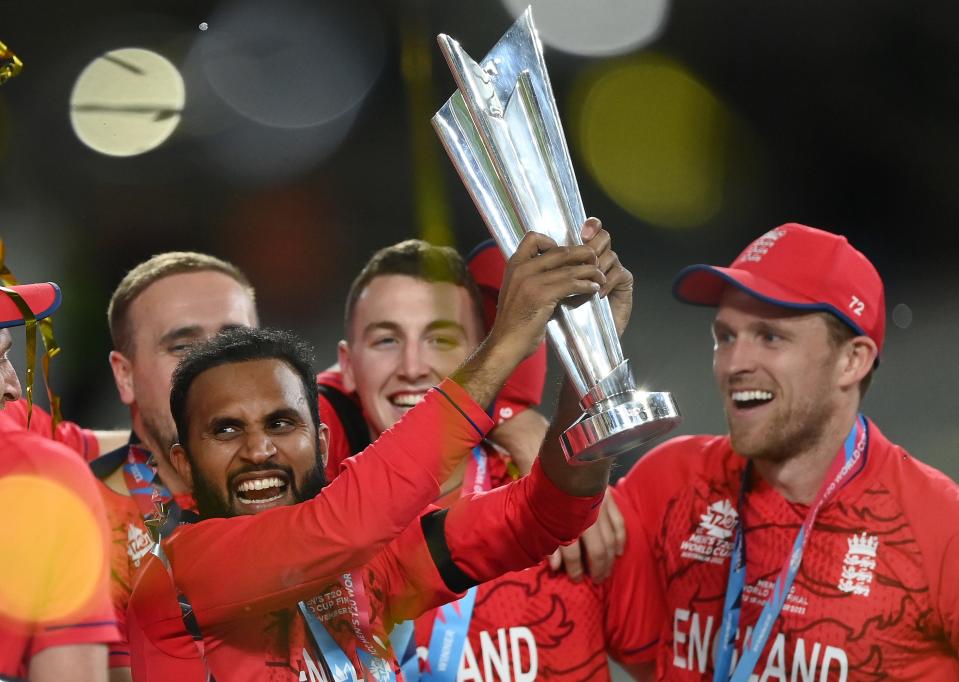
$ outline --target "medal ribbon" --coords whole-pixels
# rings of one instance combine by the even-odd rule
[[[166,516],[167,507],[172,505],[173,497],[167,488],[162,484],[152,463],[150,453],[135,443],[129,443],[127,459],[122,468],[126,485],[142,516],[146,525],[154,534],[154,541]]]
[[[422,672],[421,679],[427,682],[454,682],[457,678],[463,651],[468,633],[478,588],[474,586],[468,590],[462,598],[454,602],[441,606],[435,617],[428,650],[428,669]],[[463,494],[486,491],[492,488],[487,458],[482,448],[478,446],[473,448],[473,457],[464,476]]]
[[[391,644],[382,642],[372,631],[371,618],[371,608],[362,579],[354,579],[352,572],[340,575],[337,586],[318,597],[300,602],[298,606],[307,626],[308,631],[321,657],[329,667],[334,680],[385,682],[397,682],[397,677],[390,662],[395,659]],[[355,643],[355,657],[351,658],[332,635],[328,628],[337,629],[333,623],[341,615],[345,615]],[[347,609],[345,614],[339,613],[343,608]],[[338,596],[332,592],[343,593]],[[323,613],[334,609],[332,613]]]
[[[730,571],[713,677],[714,682],[748,682],[788,596],[801,563],[804,550],[817,516],[822,507],[863,468],[868,444],[868,428],[865,418],[860,414],[836,455],[823,483],[800,528],[790,553],[777,576],[771,596],[765,603],[752,632],[744,641],[742,655],[730,676],[730,669],[734,655],[734,643],[739,622],[746,576],[746,553],[743,514],[745,507],[745,494],[749,484],[750,467],[749,463],[744,467],[739,497],[737,523],[730,564]]]

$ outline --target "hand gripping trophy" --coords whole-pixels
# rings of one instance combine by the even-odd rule
[[[527,230],[544,233],[560,244],[581,244],[580,231],[586,217],[531,12],[528,8],[479,64],[472,60],[455,40],[442,33],[437,39],[459,88],[432,119],[434,127],[483,218],[502,251],[509,258]],[[672,430],[682,419],[670,393],[639,391],[619,343],[608,301],[595,295],[584,305],[573,308],[562,305],[548,325],[548,337],[579,394],[584,415],[562,435],[562,448],[570,460],[584,462],[617,455]]]

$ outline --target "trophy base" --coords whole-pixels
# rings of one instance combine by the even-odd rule
[[[584,463],[616,456],[669,432],[681,422],[682,417],[670,393],[633,391],[625,396],[618,396],[617,405],[594,414],[587,413],[562,434],[561,443],[566,458],[573,463]]]

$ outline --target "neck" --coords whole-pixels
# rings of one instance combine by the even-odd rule
[[[134,418],[133,423],[133,430],[143,447],[151,453],[156,464],[159,478],[171,494],[178,495],[191,492],[189,488],[170,463],[167,453],[163,452],[162,447],[151,438],[138,419]]]
[[[850,410],[844,410],[829,421],[816,442],[800,451],[778,459],[758,459],[752,460],[756,473],[781,495],[790,502],[808,505],[814,501],[823,484],[834,459],[853,426],[857,415],[857,408]]]

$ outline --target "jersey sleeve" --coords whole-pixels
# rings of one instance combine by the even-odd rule
[[[603,493],[588,497],[571,496],[558,489],[548,478],[537,461],[529,476],[493,490],[464,496],[446,510],[433,510],[422,516],[419,524],[413,524],[376,559],[372,565],[386,594],[386,623],[391,624],[420,616],[429,609],[452,601],[472,586],[539,563],[560,545],[573,541],[596,519]]]
[[[109,592],[108,536],[103,505],[93,477],[84,463],[65,447],[46,439],[25,432],[20,439],[21,449],[18,456],[35,460],[34,466],[19,469],[17,478],[6,476],[2,479],[5,488],[2,493],[5,523],[14,536],[0,542],[4,547],[4,561],[20,570],[5,573],[11,578],[5,586],[8,596],[16,595],[17,609],[27,617],[32,633],[29,646],[30,656],[52,647],[80,644],[107,644],[119,638]],[[33,510],[27,515],[18,510]]]
[[[488,416],[455,381],[446,380],[361,454],[344,462],[342,473],[311,501],[250,516],[206,520],[192,526],[182,526],[165,545],[177,587],[191,599],[201,629],[243,615],[286,607],[321,591],[329,577],[364,565],[407,528],[439,493],[439,484],[493,426]]]
[[[94,433],[72,422],[62,421],[53,429],[51,415],[34,403],[30,416],[29,431],[46,438],[51,438],[65,445],[83,457],[85,461],[91,461],[99,456],[99,444]],[[4,417],[14,421],[23,428],[27,428],[27,405],[24,399],[6,403],[3,413]]]
[[[606,640],[610,656],[624,664],[653,662],[666,613],[655,561],[647,533],[640,530],[648,527],[650,522],[642,518],[627,500],[623,499],[622,492],[614,489],[612,493],[626,525],[626,542],[623,555],[616,560],[611,576],[603,583]]]

